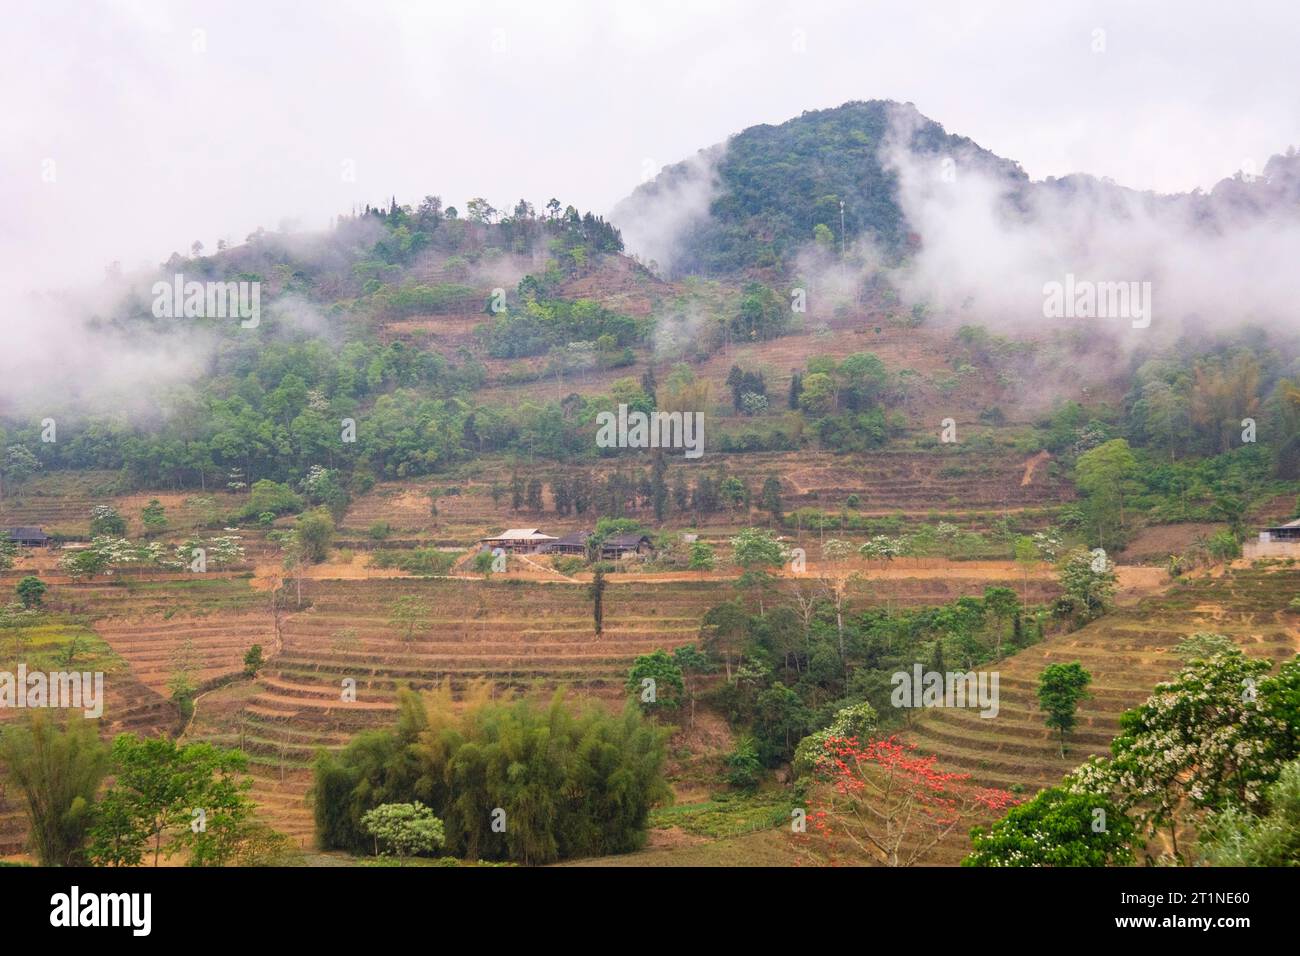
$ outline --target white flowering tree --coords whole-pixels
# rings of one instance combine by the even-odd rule
[[[1297,750],[1292,725],[1300,696],[1300,662],[1286,662],[1275,677],[1265,677],[1271,662],[1248,658],[1236,649],[1192,662],[1171,682],[1159,684],[1145,703],[1121,716],[1121,734],[1112,742],[1113,759],[1110,769],[1120,805],[1132,811],[1149,832],[1167,826],[1174,852],[1178,853],[1176,813],[1185,806],[1195,811],[1218,810],[1231,806],[1257,811],[1267,787]],[[1098,767],[1091,768],[1088,775],[1104,779]]]
[[[878,535],[871,538],[859,547],[859,551],[863,556],[873,560],[889,560],[906,555],[908,550],[906,541],[900,537],[892,537],[884,535]]]

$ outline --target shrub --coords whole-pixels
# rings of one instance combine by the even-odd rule
[[[557,694],[548,705],[536,700],[492,701],[487,686],[471,688],[463,705],[453,704],[449,686],[424,697],[406,690],[399,697],[399,718],[395,728],[362,733],[338,754],[322,753],[317,760],[312,795],[318,840],[323,848],[368,852],[376,839],[363,823],[366,813],[383,804],[412,802],[418,792],[444,824],[446,849],[465,858],[542,864],[569,857],[629,852],[643,846],[650,806],[672,795],[662,777],[668,731],[653,726],[630,701],[621,715],[612,715],[596,704],[569,705]]]
[[[763,768],[758,752],[757,743],[753,737],[746,735],[738,740],[734,749],[725,759],[726,772],[725,777],[730,785],[739,789],[749,791],[755,789],[760,781]]]

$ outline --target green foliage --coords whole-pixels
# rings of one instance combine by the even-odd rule
[[[1086,621],[1096,617],[1108,610],[1112,605],[1117,582],[1114,564],[1107,556],[1080,548],[1069,552],[1058,567],[1059,582],[1064,592],[1063,598],[1058,602],[1057,612],[1074,616],[1077,620]]]
[[[368,810],[386,803],[423,802],[444,822],[447,850],[468,859],[509,860],[540,865],[564,858],[628,852],[643,845],[650,806],[670,794],[662,776],[666,733],[646,721],[631,702],[621,715],[611,715],[599,706],[571,707],[558,694],[548,706],[535,701],[492,702],[481,692],[461,706],[445,691],[425,702],[409,691],[401,694],[398,727],[359,735],[339,754],[324,753],[318,758],[313,793],[318,838],[323,848],[369,852],[374,840],[360,823]]]
[[[826,757],[825,743],[828,739],[851,740],[864,744],[874,736],[879,726],[879,719],[876,710],[868,703],[862,702],[838,710],[830,723],[825,727],[803,738],[796,747],[792,768],[794,775],[797,779],[813,775]]]
[[[1300,761],[1293,760],[1282,767],[1277,778],[1263,795],[1268,812],[1257,815],[1234,805],[1212,816],[1202,828],[1197,847],[1197,855],[1212,866],[1246,866],[1291,867],[1300,866]]]
[[[759,756],[757,742],[753,736],[747,735],[738,739],[732,752],[727,755],[724,762],[726,767],[725,778],[728,784],[742,791],[752,791],[757,788],[762,776],[763,764]]]
[[[963,867],[1092,867],[1127,865],[1133,857],[1129,846],[1134,834],[1133,822],[1109,801],[1094,795],[1072,793],[1061,787],[1052,787],[1041,792],[1031,800],[1013,808],[990,828],[975,827],[971,830],[972,851],[962,862]]]
[[[692,570],[708,571],[713,569],[715,565],[715,556],[713,547],[706,542],[698,540],[690,544],[690,555],[688,567]]]
[[[1078,703],[1088,697],[1087,688],[1091,681],[1091,675],[1079,662],[1050,664],[1041,672],[1037,694],[1039,705],[1044,714],[1044,722],[1051,729],[1058,731],[1062,756],[1064,756],[1064,742],[1066,737],[1076,727]]]
[[[477,573],[485,577],[489,576],[493,572],[493,568],[495,557],[491,551],[485,549],[477,552],[474,557],[471,563],[472,569]]]
[[[366,812],[361,819],[362,828],[374,838],[377,855],[413,856],[430,855],[445,844],[445,833],[442,821],[435,816],[432,810],[418,801],[410,803],[385,803]]]
[[[242,776],[248,762],[242,751],[221,749],[205,743],[182,745],[165,738],[142,738],[122,733],[112,742],[112,774],[114,782],[95,809],[89,856],[96,865],[137,866],[149,852],[155,867],[161,858],[187,850],[191,865],[221,865],[229,861],[251,816],[252,804],[246,794],[252,782]]]
[[[893,174],[877,155],[894,125],[893,111],[904,107],[884,101],[850,102],[834,109],[807,112],[780,125],[756,125],[731,138],[715,169],[719,190],[710,207],[710,217],[691,230],[677,251],[676,270],[712,274],[740,271],[758,266],[791,267],[798,251],[820,236],[827,256],[837,252],[837,238],[850,248],[858,238],[868,237],[888,254],[898,254],[906,244],[907,226],[897,202]],[[920,119],[910,131],[911,148],[932,156],[955,155],[979,147],[963,138],[946,134],[940,125]],[[683,163],[638,190],[638,198],[648,202],[669,202],[676,181],[691,175],[692,167]],[[1024,175],[1007,164],[1007,173],[1019,179]],[[844,236],[840,236],[841,200],[843,204]],[[991,162],[998,162],[992,155],[979,151]]]
[[[37,711],[25,722],[9,722],[0,733],[0,759],[26,807],[32,849],[42,866],[71,866],[85,864],[84,850],[96,792],[108,768],[108,749],[98,738],[97,722],[88,721],[79,713],[71,712],[61,728],[48,713]]]
[[[301,515],[296,528],[304,559],[312,563],[320,563],[327,559],[332,544],[335,529],[333,519],[325,508],[319,508]]]
[[[1231,653],[1236,649],[1234,643],[1228,638],[1220,634],[1205,632],[1199,632],[1179,642],[1175,650],[1175,654],[1186,663],[1195,660],[1206,660],[1223,653]]]
[[[660,648],[649,654],[638,656],[630,670],[625,689],[640,706],[648,712],[679,709],[684,688],[682,670],[677,660]]]
[[[411,574],[422,575],[440,575],[448,573],[460,556],[454,552],[445,552],[433,547],[404,550],[381,550],[373,552],[369,563],[376,568],[396,568]],[[490,559],[488,563],[490,569]]]
[[[1137,462],[1126,440],[1116,439],[1101,444],[1079,456],[1075,466],[1075,484],[1086,495],[1090,527],[1097,545],[1114,547],[1123,542],[1127,529],[1126,500],[1135,493],[1137,486],[1133,479],[1137,471]]]
[[[302,510],[304,504],[303,499],[285,484],[266,479],[253,482],[248,500],[237,510],[235,517],[239,520],[254,518],[263,513],[278,515],[296,513]]]
[[[165,530],[168,524],[164,506],[154,497],[146,505],[141,511],[141,519],[146,531],[155,532]]]
[[[16,586],[16,593],[23,607],[31,609],[40,607],[47,589],[47,585],[34,575],[27,575],[20,579]]]
[[[243,659],[244,671],[245,676],[251,678],[256,676],[265,663],[262,646],[254,643],[246,653]]]
[[[127,529],[125,520],[116,509],[108,505],[97,505],[92,508],[90,526],[90,532],[92,536],[109,536],[120,537],[126,535]]]

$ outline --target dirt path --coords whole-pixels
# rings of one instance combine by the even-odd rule
[[[1036,469],[1038,465],[1050,460],[1052,456],[1045,450],[1033,456],[1026,461],[1024,474],[1020,483],[1022,488],[1031,484]]]

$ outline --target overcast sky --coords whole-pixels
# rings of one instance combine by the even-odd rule
[[[219,237],[238,242],[257,226],[317,229],[354,204],[439,194],[452,205],[478,194],[503,207],[522,196],[540,206],[550,197],[604,213],[645,176],[745,127],[856,99],[911,100],[925,114],[997,153],[1019,161],[1034,179],[1084,170],[1136,187],[1169,191],[1205,187],[1300,140],[1300,9],[1293,0],[1273,2],[957,3],[889,2],[610,2],[437,3],[232,1],[75,3],[9,0],[0,41],[0,282],[7,288],[97,278],[107,262],[157,263],[199,238],[211,251]]]

